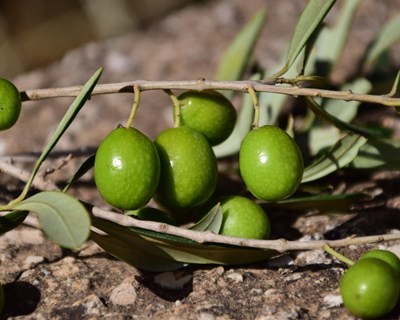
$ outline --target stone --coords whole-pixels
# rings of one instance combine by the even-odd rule
[[[137,295],[134,283],[136,283],[135,279],[131,277],[125,279],[122,283],[112,290],[109,300],[115,305],[122,305],[120,306],[132,305],[136,300]]]

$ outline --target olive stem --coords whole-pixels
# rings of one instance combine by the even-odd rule
[[[173,92],[169,89],[165,89],[164,92],[166,92],[170,98],[173,104],[174,112],[174,127],[179,127],[180,125],[180,102],[179,100]]]
[[[329,246],[328,244],[324,244],[323,247],[324,250],[331,255],[340,261],[350,266],[354,265],[355,262],[352,260],[339,253]]]
[[[278,80],[271,79],[257,80],[226,81],[200,79],[198,80],[155,81],[143,80],[137,80],[126,82],[103,84],[97,84],[91,95],[127,93],[132,93],[135,85],[138,85],[142,91],[155,90],[196,90],[200,91],[208,89],[221,90],[227,90],[241,92],[248,92],[249,85],[253,87],[254,91],[259,92],[265,92],[288,95],[296,97],[301,96],[317,97],[335,99],[346,101],[356,101],[395,107],[400,107],[400,98],[396,98],[386,95],[376,95],[355,93],[350,90],[340,91],[285,85],[280,85]],[[81,89],[81,86],[59,88],[37,89],[22,91],[21,96],[22,101],[29,101],[60,97],[74,97],[78,95]]]
[[[252,124],[252,128],[257,128],[259,127],[260,109],[258,98],[253,86],[249,86],[248,89],[248,93],[251,97],[253,102],[254,114],[253,122]]]
[[[130,128],[132,126],[137,110],[139,106],[140,100],[140,89],[138,85],[135,85],[133,89],[134,89],[134,99],[130,115],[126,124],[126,128]]]

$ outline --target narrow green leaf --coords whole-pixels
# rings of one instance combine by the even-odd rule
[[[216,80],[240,80],[245,69],[248,65],[251,59],[254,48],[260,35],[266,19],[266,10],[259,10],[236,36],[221,58],[220,63],[215,76]],[[225,94],[230,96],[233,92],[226,92]]]
[[[89,156],[82,164],[75,173],[68,181],[66,184],[66,185],[63,190],[63,192],[67,192],[72,185],[74,183],[91,169],[94,167],[95,154],[94,154],[90,156]]]
[[[363,169],[385,169],[400,170],[400,141],[383,139],[378,140],[369,140],[366,144],[361,147],[359,152],[356,157],[353,161],[351,165],[356,168]]]
[[[80,110],[88,99],[90,98],[91,93],[100,77],[102,73],[103,69],[100,67],[82,88],[79,94],[72,103],[56,129],[50,140],[43,150],[37,162],[36,163],[31,175],[21,195],[14,201],[10,204],[16,203],[23,199],[26,195],[41,165],[55,146],[63,134],[75,118]]]
[[[104,250],[111,255],[137,268],[153,272],[162,272],[175,270],[183,267],[187,264],[180,262],[178,262],[172,259],[163,258],[150,252],[141,249],[137,246],[132,246],[130,243],[122,241],[117,238],[106,235],[102,235],[95,232],[91,232],[91,239],[99,245]]]
[[[336,1],[337,0],[310,0],[302,13],[294,31],[290,44],[288,51],[286,62],[283,68],[272,76],[272,78],[277,78],[281,76],[287,72],[287,71],[295,61],[297,57],[303,49],[307,42],[312,36]]]
[[[289,96],[285,95],[272,93],[268,92],[260,92],[258,96],[259,96],[260,113],[259,120],[259,125],[261,126],[270,124],[271,125],[276,123],[281,112]],[[295,63],[287,70],[286,75],[289,78],[295,78],[298,74],[298,66],[303,64],[304,57],[302,55],[304,51],[298,57]],[[309,68],[306,71],[311,73],[314,71]],[[285,60],[283,58],[282,62],[283,64]],[[271,73],[267,73],[268,76]]]
[[[321,150],[325,150],[330,148],[339,140],[343,137],[343,132],[336,127],[332,126],[324,126],[312,126],[308,131],[306,135],[307,137],[307,149],[311,156],[315,156],[319,154]]]
[[[152,207],[142,207],[142,208],[134,210],[129,210],[125,212],[125,215],[130,216],[134,219],[152,221],[169,224],[172,225],[176,225],[176,222],[172,218],[169,213],[166,212],[160,209]]]
[[[324,70],[318,75],[327,76],[336,64],[339,59],[348,36],[353,20],[354,15],[360,3],[360,0],[354,0],[350,1],[346,1],[342,2],[342,6],[336,24],[330,29],[326,26],[321,32],[316,43],[317,54],[316,55],[316,61],[319,65],[324,67]]]
[[[347,212],[353,206],[355,202],[368,197],[364,194],[360,193],[355,193],[353,194],[347,194],[325,195],[317,195],[301,197],[291,198],[274,203],[270,203],[266,204],[267,208],[271,206],[276,208],[294,210],[317,210],[321,212],[328,213],[332,212],[336,213],[341,212]]]
[[[219,203],[213,207],[200,221],[191,227],[190,228],[191,230],[202,231],[208,231],[216,233],[219,233],[219,231],[221,227],[223,214],[222,213],[222,209]]]
[[[0,216],[0,235],[1,235],[15,228],[21,224],[24,220],[28,214],[28,212],[24,211],[14,211],[2,216]]]
[[[327,152],[317,160],[310,165],[305,168],[302,180],[302,183],[309,182],[323,177],[345,166],[351,162],[356,156],[361,146],[366,143],[367,139],[359,135],[347,135],[340,140]]]
[[[388,92],[387,96],[392,97],[396,94],[399,86],[400,78],[400,71],[398,71],[395,79],[391,89],[389,93]]]
[[[217,158],[220,158],[233,155],[239,151],[242,141],[246,134],[250,131],[253,120],[254,113],[254,109],[252,100],[249,94],[244,94],[243,97],[242,105],[240,109],[236,124],[231,134],[225,141],[218,145],[213,147],[214,152]],[[257,74],[252,77],[253,80],[260,80],[260,74]]]
[[[365,68],[369,68],[372,65],[377,61],[378,57],[391,47],[394,43],[400,40],[400,33],[398,32],[400,28],[400,15],[396,15],[395,17],[390,20],[384,25],[372,44],[367,50],[363,59]]]
[[[353,120],[357,114],[360,102],[356,101],[349,101],[343,104],[343,101],[336,99],[329,99],[324,102],[323,106],[324,110],[336,118],[341,120],[345,122],[349,122]],[[347,83],[339,89],[342,91],[346,91],[350,90],[362,94],[366,94],[371,90],[372,86],[368,80],[364,78],[359,78],[351,83]]]
[[[307,101],[310,108],[315,114],[324,120],[333,125],[339,129],[344,131],[361,135],[369,138],[372,137],[378,138],[382,136],[379,132],[370,130],[362,127],[357,126],[347,122],[343,121],[327,112],[316,102],[314,98],[310,97],[305,97],[306,101]],[[343,102],[344,106],[346,102]]]
[[[44,191],[26,199],[13,207],[17,210],[24,210],[33,212],[37,214],[42,231],[53,241],[62,247],[71,248],[77,248],[87,240],[90,230],[90,217],[85,207],[77,200],[71,196],[65,193],[57,191]]]

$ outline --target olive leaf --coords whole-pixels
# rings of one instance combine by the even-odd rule
[[[162,272],[175,270],[183,267],[187,264],[180,262],[178,262],[172,259],[163,258],[148,251],[143,250],[138,246],[133,246],[129,243],[122,241],[117,238],[102,234],[92,231],[90,238],[100,246],[104,250],[111,255],[137,268],[153,272]]]
[[[15,228],[22,223],[28,214],[28,212],[24,211],[13,211],[3,216],[0,216],[0,235],[5,233]]]
[[[367,49],[362,60],[364,61],[363,65],[367,68],[373,65],[384,52],[391,46],[396,42],[400,40],[400,34],[398,31],[400,28],[400,15],[396,15],[395,17],[391,19],[384,25],[379,33],[373,42]]]
[[[327,175],[345,166],[351,162],[356,157],[359,150],[368,140],[364,137],[359,135],[353,134],[348,134],[338,141],[330,150],[325,153],[318,159],[305,168],[303,175],[302,183],[309,182],[318,179]]]
[[[331,8],[335,4],[336,0],[310,0],[305,8],[302,13],[297,24],[291,40],[285,64],[281,70],[274,74],[271,78],[277,78],[285,74],[294,62],[310,38],[317,29]]]
[[[220,158],[233,155],[237,153],[240,149],[241,144],[246,134],[250,131],[253,120],[254,112],[253,102],[250,95],[244,95],[242,103],[237,120],[236,124],[231,134],[225,141],[218,145],[213,147],[213,150],[217,158]],[[253,80],[259,80],[261,76],[260,74],[257,74],[252,77]]]
[[[94,167],[95,155],[96,154],[94,154],[90,156],[85,160],[74,174],[67,182],[64,188],[63,187],[63,192],[67,192],[72,185],[80,178],[85,174],[91,169]]]
[[[219,233],[221,227],[223,215],[221,206],[219,203],[213,207],[201,220],[194,225],[190,227],[191,230],[202,231],[208,231],[216,233]]]
[[[398,170],[400,167],[400,141],[395,140],[383,139],[371,139],[366,144],[361,147],[356,157],[351,164],[353,168],[364,169],[376,168],[383,169],[393,169]]]
[[[33,212],[38,215],[41,230],[54,242],[59,245],[66,248],[77,248],[87,240],[90,230],[90,217],[85,207],[75,198],[65,193],[58,191],[45,191],[36,194],[31,197],[24,200],[14,206],[13,209]]]
[[[393,83],[392,87],[390,91],[387,95],[387,96],[392,97],[395,95],[398,89],[398,88],[400,81],[400,71],[398,71],[396,75],[396,77]]]
[[[335,65],[339,59],[346,41],[347,40],[355,12],[360,3],[360,0],[354,0],[352,1],[346,1],[342,4],[337,21],[332,28],[324,27],[319,36],[315,46],[316,48],[316,58],[314,63],[318,63],[319,69],[323,68],[325,70],[319,70],[319,75],[327,76]]]
[[[373,137],[382,137],[381,133],[377,131],[373,131],[366,128],[360,127],[344,121],[336,117],[329,113],[325,110],[318,104],[314,98],[307,96],[305,98],[307,102],[310,109],[319,117],[338,128],[338,129],[364,136],[368,138]],[[343,102],[344,105],[347,102]]]
[[[362,102],[356,101],[349,101],[343,104],[343,101],[336,99],[330,99],[323,102],[323,106],[324,110],[335,117],[345,122],[349,122],[353,120],[357,114],[358,108]],[[347,83],[340,88],[341,91],[346,91],[350,90],[362,94],[368,93],[372,87],[371,83],[365,78],[359,78],[354,81],[350,83]]]
[[[201,244],[188,239],[177,236],[156,232],[151,230],[129,227],[125,227],[101,218],[93,217],[93,226],[104,232],[113,238],[117,239],[130,246],[154,255],[161,257],[161,261],[171,259],[182,263],[201,264],[242,264],[265,260],[279,254],[277,251],[273,250],[217,245],[207,244]]]
[[[257,12],[235,37],[220,59],[220,63],[216,72],[215,79],[220,80],[240,80],[245,69],[248,65],[251,59],[254,48],[260,35],[266,19],[266,11],[263,9]],[[224,94],[231,98],[232,92],[225,92]]]
[[[259,98],[260,113],[259,116],[259,126],[268,125],[272,125],[276,123],[281,112],[289,96],[285,95],[267,92],[261,92],[258,94]],[[303,69],[303,62],[305,53],[303,49],[291,67],[287,70],[286,75],[289,78],[295,78],[298,74],[298,69],[300,65]],[[313,69],[312,66],[307,68],[307,72],[312,73]],[[267,76],[271,73],[267,72]]]
[[[294,197],[274,203],[269,203],[264,206],[283,209],[296,210],[318,210],[319,212],[328,213],[335,212],[333,213],[343,212],[347,212],[353,206],[355,202],[366,198],[367,195],[360,193],[354,193],[350,194],[321,195],[304,196],[302,197]]]
[[[50,140],[43,150],[41,154],[34,167],[30,177],[22,193],[18,198],[11,202],[11,204],[16,203],[22,200],[26,196],[31,185],[41,165],[55,146],[61,137],[75,118],[83,106],[90,97],[91,93],[100,77],[102,73],[103,69],[99,68],[92,76],[82,88],[78,96],[74,100],[58,125]]]

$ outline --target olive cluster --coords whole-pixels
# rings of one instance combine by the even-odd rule
[[[270,226],[268,217],[260,206],[250,199],[239,196],[230,196],[212,200],[217,185],[218,163],[212,147],[225,141],[232,133],[236,120],[236,111],[231,102],[224,95],[212,90],[204,91],[186,91],[179,96],[179,121],[177,126],[163,131],[152,141],[140,131],[134,128],[119,127],[111,132],[100,145],[96,154],[94,170],[95,183],[100,194],[108,204],[122,210],[138,210],[139,217],[155,220],[182,221],[188,212],[201,211],[219,202],[223,212],[221,234],[261,239],[269,238]],[[243,180],[252,194],[259,199],[266,201],[276,201],[287,197],[294,193],[300,183],[303,172],[303,160],[299,149],[292,138],[277,126],[264,126],[250,131],[243,140],[239,158],[240,170]],[[168,213],[143,208],[153,197]]]

